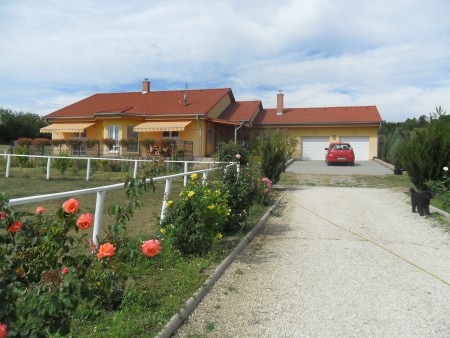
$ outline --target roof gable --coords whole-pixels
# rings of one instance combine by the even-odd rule
[[[378,124],[382,122],[382,120],[376,106],[356,106],[354,107],[332,107],[310,108],[285,108],[282,115],[277,115],[276,109],[266,109],[259,113],[254,122],[255,125],[287,125],[291,124],[296,125],[338,124]]]
[[[261,101],[257,100],[258,101],[241,101],[235,102],[229,105],[225,111],[218,117],[221,119],[233,121],[249,121],[262,109],[262,105]]]
[[[184,102],[184,96],[186,91],[182,90],[172,91],[156,91],[143,94],[140,92],[96,94],[58,110],[45,116],[46,119],[59,118],[90,118],[103,115],[134,115],[138,116],[179,115],[200,115],[207,114],[225,95],[229,95],[235,101],[230,88],[224,88],[220,89],[211,89],[187,90],[187,103]]]

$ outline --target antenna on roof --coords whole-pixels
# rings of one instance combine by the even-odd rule
[[[188,85],[189,84],[185,83],[185,87],[184,98],[184,105],[187,106],[188,96]]]

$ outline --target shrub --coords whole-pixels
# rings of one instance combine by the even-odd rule
[[[425,186],[429,189],[433,191],[434,195],[441,200],[443,207],[447,209],[450,208],[450,176],[448,173],[449,167],[443,167],[443,173],[441,178],[437,180],[429,180],[425,182]]]
[[[23,146],[29,147],[32,143],[33,140],[30,138],[20,138],[17,140],[17,144],[20,146],[25,147]]]
[[[244,148],[240,145],[233,142],[228,142],[228,143],[221,141],[218,146],[219,149],[215,156],[218,161],[225,162],[234,162],[238,161],[240,164],[244,165],[248,164],[248,159],[249,157],[248,150]]]
[[[215,185],[203,182],[199,179],[197,174],[192,174],[191,181],[180,194],[179,201],[168,200],[165,218],[162,222],[161,226],[171,244],[183,254],[195,254],[200,255],[208,252],[212,249],[214,244],[221,235],[226,219],[232,213],[228,205],[229,195],[221,184]]]
[[[59,152],[61,153],[57,154],[58,158],[53,159],[53,163],[54,167],[56,167],[63,176],[66,171],[67,171],[71,162],[70,158],[67,157],[71,156],[66,152]]]
[[[32,141],[32,146],[37,150],[41,150],[41,151],[42,156],[44,154],[44,150],[45,146],[47,146],[51,144],[50,140],[46,138],[37,138]]]
[[[254,173],[250,170],[244,170],[238,174],[236,170],[236,166],[232,166],[227,168],[223,173],[223,184],[229,196],[228,202],[231,212],[224,225],[224,232],[229,233],[235,233],[241,229],[247,219],[249,210],[255,199],[258,193],[258,181],[259,175]]]

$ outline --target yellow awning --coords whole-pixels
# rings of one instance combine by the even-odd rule
[[[70,133],[74,133],[78,132],[81,133],[85,131],[85,129],[95,124],[96,123],[65,123],[63,124],[53,124],[40,129],[41,134],[42,133],[64,132]]]
[[[186,126],[190,124],[193,121],[150,121],[139,124],[132,129],[135,132],[149,132],[170,131],[184,131]]]

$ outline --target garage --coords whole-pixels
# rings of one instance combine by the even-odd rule
[[[367,136],[357,136],[359,137],[353,136],[348,136],[346,137],[340,137],[340,142],[345,142],[350,143],[354,151],[355,155],[355,160],[358,161],[365,161],[370,160],[369,149],[369,137]]]
[[[302,137],[301,140],[302,151],[302,155],[301,160],[325,160],[325,149],[329,144],[329,137]]]

